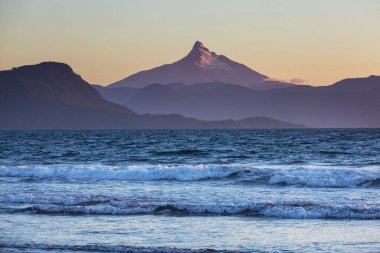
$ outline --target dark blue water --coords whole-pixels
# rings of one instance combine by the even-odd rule
[[[271,252],[276,251],[321,252],[375,252],[380,250],[380,130],[204,130],[52,131],[0,131],[0,247],[9,252],[41,252],[50,251],[65,252],[80,251],[153,252],[192,251],[205,249]]]

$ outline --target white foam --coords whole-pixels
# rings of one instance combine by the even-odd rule
[[[379,186],[380,182],[380,172],[379,168],[354,168],[320,167],[316,166],[312,167],[285,168],[279,167],[259,168],[253,165],[239,165],[235,164],[227,165],[208,164],[188,165],[139,165],[119,166],[85,165],[23,166],[4,166],[0,167],[0,177],[12,177],[46,179],[85,180],[115,180],[138,181],[170,180],[185,181],[205,180],[209,179],[213,180],[227,178],[236,175],[232,178],[237,182],[242,181],[247,182],[262,183],[274,185],[297,185],[309,187],[366,187]]]
[[[281,202],[273,203],[269,201],[267,202],[252,203],[247,205],[234,205],[204,204],[156,203],[149,203],[129,202],[125,200],[110,200],[110,201],[97,204],[89,203],[87,206],[84,202],[79,205],[34,205],[22,210],[42,214],[93,215],[167,215],[175,214],[188,215],[217,215],[260,216],[282,218],[305,219],[322,219],[326,218],[339,219],[380,219],[380,206],[372,204],[340,205],[306,202],[299,201],[295,202]]]
[[[306,219],[335,218],[374,219],[380,219],[380,205],[373,203],[340,204],[328,202],[328,203],[307,200],[254,202],[238,204],[234,203],[221,203],[217,202],[193,203],[171,202],[153,201],[145,199],[131,199],[123,197],[89,196],[68,196],[23,194],[15,196],[11,194],[4,194],[0,196],[0,203],[4,204],[14,211],[24,211],[44,214],[91,215],[152,215],[163,214],[168,215],[172,214],[191,215],[226,215],[261,216],[283,218]]]
[[[7,167],[0,167],[0,177],[23,177],[43,179],[51,178],[77,180],[84,179],[107,180],[122,180],[141,181],[164,180],[168,180],[189,181],[207,179],[218,179],[227,177],[231,175],[242,171],[242,167],[237,167],[221,165],[136,165],[122,167],[99,166],[29,166]]]
[[[321,169],[299,168],[291,169],[276,170],[272,171],[270,178],[268,182],[270,184],[305,185],[303,186],[320,187],[344,187],[357,186],[369,184],[374,181],[380,179],[380,174],[370,170],[337,169],[327,168]]]

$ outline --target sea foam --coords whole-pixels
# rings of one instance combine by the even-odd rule
[[[0,177],[8,177],[42,179],[81,180],[110,180],[143,181],[170,180],[183,181],[211,180],[228,179],[234,180],[234,182],[251,182],[255,184],[265,184],[282,186],[295,185],[309,187],[380,187],[380,173],[378,169],[370,168],[358,168],[316,167],[274,168],[259,168],[253,165],[229,165],[207,164],[199,164],[197,165],[134,165],[124,166],[76,165],[30,166],[4,166],[0,167]]]
[[[373,204],[330,204],[306,201],[270,202],[255,202],[248,204],[239,205],[233,204],[228,205],[224,204],[192,204],[170,203],[155,203],[130,201],[121,199],[106,199],[99,200],[93,199],[74,204],[34,204],[40,201],[34,201],[34,203],[27,207],[24,206],[19,209],[12,210],[12,212],[21,212],[54,215],[182,215],[199,216],[208,215],[215,216],[224,215],[228,216],[267,217],[302,219],[380,219],[380,206]],[[57,203],[53,200],[52,203]]]
[[[88,179],[103,180],[119,180],[142,181],[167,180],[189,181],[209,179],[216,179],[225,178],[242,171],[241,167],[237,167],[222,165],[132,165],[123,167],[99,166],[28,166],[6,167],[0,167],[0,177],[25,177],[41,179],[61,179],[84,180]]]

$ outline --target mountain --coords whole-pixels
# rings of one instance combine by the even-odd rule
[[[140,89],[129,87],[124,87],[108,89],[109,88],[99,85],[92,85],[102,96],[105,99],[114,103],[122,105],[124,101],[125,101],[129,99],[136,94],[139,90]]]
[[[85,81],[66,64],[53,62],[44,62],[39,64],[24,66],[10,70],[0,71],[0,129],[126,129],[179,128],[299,128],[305,126],[277,121],[272,119],[254,118],[241,120],[211,121],[203,121],[174,114],[166,115],[152,115],[148,114],[140,115],[123,106],[106,101],[95,88]],[[128,92],[134,91],[129,88]]]
[[[350,78],[342,80],[330,86],[326,87],[327,88],[331,90],[340,91],[353,92],[357,92],[375,90],[379,88],[380,84],[380,76],[371,75],[371,76],[364,78]]]
[[[166,84],[173,83],[193,84],[194,83],[204,83],[216,81],[237,84],[251,88],[264,89],[268,89],[293,86],[294,84],[274,80],[249,68],[244,65],[231,60],[223,55],[218,55],[204,46],[201,42],[197,41],[190,52],[183,58],[176,62],[158,67],[148,70],[139,72],[109,85],[110,88],[123,87],[127,87],[142,88],[154,83]]]
[[[130,110],[130,109],[104,100],[100,94],[89,84],[82,79],[79,75],[75,74],[69,66],[63,63],[51,62],[45,62],[35,65],[24,66],[5,71],[0,71],[0,128],[55,128],[59,126],[63,128],[78,127],[82,126],[85,127],[95,123],[98,118],[104,121],[100,124],[107,125],[107,120],[109,120],[111,114],[128,115],[136,114]]]
[[[263,90],[255,90],[239,85],[220,82],[202,83],[186,85],[177,83],[162,85],[154,84],[135,90],[133,95],[118,102],[140,113],[169,114],[174,113],[205,120],[211,120],[238,119],[261,115],[289,122],[301,122],[309,127],[332,128],[372,128],[380,127],[380,76],[370,76],[365,78],[352,78],[342,80],[330,86],[318,87],[303,85],[279,89]],[[129,92],[124,88],[119,88],[120,94]],[[104,88],[112,90],[114,88]]]
[[[28,102],[36,101],[87,107],[90,108],[98,108],[117,111],[125,113],[133,113],[132,111],[124,107],[105,101],[99,93],[90,85],[86,82],[78,75],[74,73],[70,66],[62,63],[52,62],[44,62],[39,64],[24,66],[6,71],[0,71],[1,94],[0,94],[2,102],[9,103],[14,103],[15,101]]]

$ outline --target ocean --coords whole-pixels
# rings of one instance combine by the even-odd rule
[[[380,252],[380,129],[297,129],[291,130],[102,130],[0,131],[0,251],[7,252],[249,252]]]

